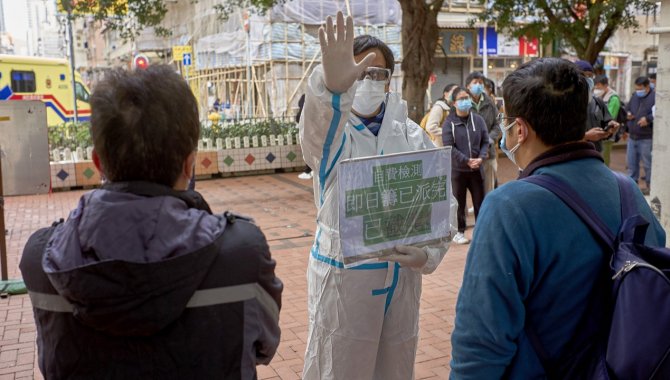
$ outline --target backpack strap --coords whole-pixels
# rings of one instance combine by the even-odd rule
[[[554,177],[546,175],[535,175],[521,179],[524,181],[535,184],[544,188],[555,194],[559,198],[582,219],[583,222],[593,231],[600,241],[608,247],[612,247],[615,241],[615,236],[602,220],[574,189],[562,181]]]

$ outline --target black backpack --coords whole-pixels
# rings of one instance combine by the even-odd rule
[[[612,115],[615,120],[624,127],[627,121],[627,115],[628,111],[625,103],[619,97],[620,103],[620,107],[618,112],[616,116]],[[617,95],[613,95],[617,97],[619,96]]]
[[[557,178],[546,175],[536,175],[522,179],[545,188],[557,196],[579,216],[601,243],[605,255],[604,265],[595,286],[585,312],[570,340],[559,357],[550,358],[533,326],[527,323],[525,331],[543,366],[548,379],[595,380],[611,380],[670,379],[670,249],[662,247],[651,247],[643,245],[649,223],[639,213],[633,192],[633,183],[620,173],[614,173],[619,185],[622,211],[622,224],[617,234],[613,234],[607,226],[571,187]]]

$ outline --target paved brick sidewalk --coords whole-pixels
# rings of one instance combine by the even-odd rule
[[[315,212],[311,182],[297,179],[297,173],[283,174],[199,181],[196,186],[209,202],[215,212],[230,210],[254,217],[267,236],[277,265],[277,273],[284,283],[283,305],[280,317],[282,340],[276,356],[269,367],[258,367],[260,379],[300,379],[307,333],[306,290],[306,268],[309,248],[313,240]],[[455,303],[461,280],[468,246],[453,246],[435,273],[424,277],[420,325],[420,340],[417,358],[416,379],[446,379],[449,373],[450,335],[453,328]],[[28,295],[0,299],[0,379],[41,379],[35,360],[35,330],[31,306]],[[66,218],[84,191],[72,191],[39,196],[6,197],[5,216],[8,230],[8,266],[10,278],[19,278],[18,263],[24,244],[32,232],[60,218]],[[502,183],[516,176],[516,170],[507,159],[501,158],[499,169]],[[623,157],[626,151],[620,150],[613,154],[613,168],[623,171]]]

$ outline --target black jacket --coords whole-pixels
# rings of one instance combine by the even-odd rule
[[[452,146],[452,169],[460,172],[471,171],[477,171],[481,169],[472,169],[466,164],[470,158],[488,158],[489,138],[486,125],[484,119],[477,114],[471,111],[467,120],[467,125],[457,116],[455,112],[450,113],[442,126],[442,136],[444,146]]]
[[[627,130],[630,134],[630,138],[634,140],[652,139],[653,135],[653,123],[654,119],[652,110],[655,104],[655,90],[652,90],[643,97],[638,97],[634,92],[628,104],[628,110],[634,117],[634,119],[627,122]],[[645,117],[649,125],[645,127],[641,127],[637,124],[642,117]]]
[[[20,267],[33,304],[38,336],[39,366],[46,379],[256,379],[256,364],[269,364],[279,343],[278,315],[281,304],[282,283],[274,275],[275,265],[263,234],[250,220],[228,214],[215,216],[207,212],[208,207],[195,192],[180,193],[153,183],[110,184],[83,196],[66,222],[35,232],[26,243]]]

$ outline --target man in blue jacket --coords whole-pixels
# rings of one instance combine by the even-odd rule
[[[94,147],[93,162],[109,181],[101,188],[83,195],[67,220],[33,234],[26,244],[20,266],[34,309],[40,370],[47,379],[256,379],[256,364],[268,364],[276,351],[279,341],[278,315],[281,303],[282,284],[274,273],[275,264],[263,234],[251,220],[230,214],[214,215],[198,192],[185,191],[192,176],[200,127],[197,102],[186,82],[169,66],[153,66],[131,73],[121,70],[110,71],[92,94],[91,132]]]
[[[652,111],[655,104],[655,90],[650,87],[650,82],[648,78],[643,76],[636,79],[635,84],[635,91],[630,100],[628,105],[627,126],[626,124],[629,139],[627,145],[627,160],[628,174],[634,181],[638,181],[640,172],[639,168],[641,159],[645,174],[643,178],[647,186],[644,191],[647,195],[650,187],[651,173],[652,145],[654,116]]]
[[[452,335],[451,379],[532,379],[545,378],[544,370],[524,331],[527,323],[532,325],[550,358],[558,357],[571,337],[585,309],[599,272],[606,258],[600,245],[588,228],[558,197],[541,187],[522,181],[512,181],[495,190],[485,198],[468,255],[463,281],[456,307],[455,328]],[[554,176],[570,185],[594,209],[613,232],[618,230],[621,222],[619,193],[614,175],[604,164],[601,155],[584,139],[589,91],[586,79],[577,66],[565,60],[554,58],[542,58],[525,64],[507,77],[503,85],[505,105],[508,116],[504,122],[501,147],[510,159],[523,169],[521,176],[542,175]],[[635,193],[640,214],[651,222],[645,242],[652,246],[665,246],[665,234],[639,191]]]

